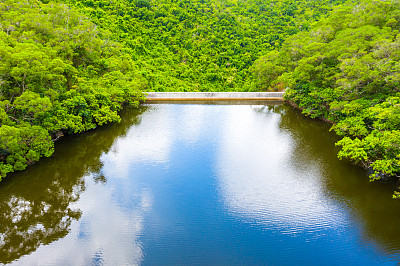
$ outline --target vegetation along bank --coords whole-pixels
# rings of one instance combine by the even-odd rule
[[[344,138],[337,143],[341,148],[339,155],[373,170],[371,179],[400,174],[400,73],[400,34],[400,8],[398,0],[327,1],[291,0],[278,1],[266,0],[221,1],[201,0],[194,1],[180,0],[117,0],[113,1],[71,0],[61,2],[0,0],[0,176],[22,169],[45,156],[50,156],[54,150],[53,141],[63,134],[79,133],[107,123],[120,121],[118,112],[125,103],[136,105],[143,99],[142,91],[280,91],[286,88],[286,98],[301,108],[304,114],[334,122],[332,130]]]
[[[349,158],[360,165],[372,169],[371,180],[378,179],[384,176],[400,176],[400,33],[400,1],[376,1],[366,0],[355,3],[346,3],[337,7],[325,18],[314,24],[308,32],[302,32],[287,38],[281,49],[269,52],[255,62],[254,66],[257,76],[257,82],[265,89],[281,86],[289,88],[286,93],[286,99],[291,101],[302,109],[304,114],[312,117],[329,119],[335,123],[331,129],[344,138],[336,144],[341,147],[338,158]]]
[[[22,170],[42,157],[48,157],[53,153],[54,145],[52,140],[65,133],[79,133],[107,123],[121,121],[118,112],[125,102],[136,106],[143,97],[140,90],[145,82],[141,76],[137,74],[137,69],[131,57],[123,52],[120,44],[110,40],[108,32],[99,28],[78,12],[63,4],[45,3],[37,1],[24,1],[0,0],[1,21],[0,47],[0,179],[12,172]]]
[[[64,134],[73,134],[96,128],[100,125],[121,120],[118,114],[124,103],[136,105],[144,99],[141,91],[212,91],[259,90],[252,82],[250,68],[254,60],[267,51],[280,46],[287,36],[308,29],[310,22],[319,18],[341,1],[262,1],[258,0],[240,1],[179,1],[153,0],[79,1],[71,0],[58,2],[31,0],[0,0],[0,179],[17,170],[22,170],[42,157],[52,155],[54,147],[52,142]]]

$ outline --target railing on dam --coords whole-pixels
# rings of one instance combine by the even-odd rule
[[[146,97],[148,101],[153,101],[171,100],[175,101],[182,100],[202,100],[200,101],[209,100],[283,100],[284,92],[148,92]]]

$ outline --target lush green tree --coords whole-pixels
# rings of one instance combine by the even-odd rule
[[[65,133],[76,133],[95,128],[99,125],[121,121],[118,113],[126,102],[136,106],[143,98],[142,89],[145,83],[141,77],[131,57],[124,53],[122,45],[110,40],[110,33],[100,29],[82,14],[64,4],[45,3],[34,0],[20,2],[12,0],[0,0],[0,7],[0,175],[0,179],[14,171],[24,169],[44,156],[49,157],[54,151],[53,141]]]
[[[304,114],[329,120],[334,123],[331,129],[344,138],[336,144],[342,148],[338,154],[339,158],[348,158],[372,170],[371,179],[378,179],[384,176],[400,176],[400,103],[399,99],[400,95],[400,1],[361,0],[360,2],[343,4],[335,8],[327,17],[313,24],[309,32],[302,32],[288,38],[280,50],[271,52],[255,62],[253,71],[258,79],[258,84],[266,89],[273,89],[279,86],[287,87],[286,98],[302,109]]]
[[[244,91],[260,89],[252,79],[252,73],[249,69],[256,59],[268,51],[280,46],[287,37],[301,31],[308,30],[310,22],[317,20],[335,5],[344,1],[340,0],[323,0],[319,1],[297,0],[274,1],[270,0],[218,1],[204,0],[189,1],[185,0],[157,0],[141,1],[119,0],[114,1],[78,0],[68,0],[67,3],[78,8],[93,19],[96,24],[112,32],[111,38],[125,44],[127,51],[139,66],[140,72],[147,80],[148,91]]]

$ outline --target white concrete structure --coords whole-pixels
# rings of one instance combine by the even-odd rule
[[[158,101],[167,100],[203,100],[201,101],[208,100],[283,100],[284,92],[147,92],[147,101],[151,101],[154,100]]]

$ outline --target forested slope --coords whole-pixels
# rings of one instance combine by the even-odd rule
[[[265,0],[216,0],[117,0],[113,1],[99,0],[67,0],[68,3],[90,16],[94,23],[112,32],[113,39],[124,44],[127,51],[137,63],[140,73],[146,78],[149,91],[241,91],[258,90],[251,78],[252,74],[249,68],[255,60],[268,51],[277,47],[289,36],[298,32],[307,31],[310,23],[318,19],[331,9],[333,5],[341,3],[345,0],[321,0],[317,1],[301,0],[285,0],[281,1]]]
[[[145,84],[138,74],[131,56],[121,53],[122,48],[119,44],[110,40],[109,33],[100,29],[81,14],[63,4],[45,3],[33,0],[25,1],[0,0],[0,179],[11,172],[24,169],[44,156],[50,156],[53,152],[54,147],[52,139],[56,139],[65,133],[76,133],[91,129],[103,124],[120,120],[118,113],[125,101],[135,105],[143,97],[140,88]]]
[[[77,133],[95,128],[100,125],[121,120],[118,113],[124,103],[138,104],[143,98],[141,90],[168,91],[186,91],[257,90],[256,83],[252,82],[250,67],[256,59],[270,50],[280,46],[287,37],[296,33],[308,30],[310,22],[318,19],[344,0],[323,0],[319,1],[295,0],[274,1],[269,0],[222,1],[200,0],[193,1],[183,0],[117,0],[113,1],[71,0],[54,2],[45,0],[0,0],[0,179],[13,171],[22,170],[42,157],[52,155],[54,147],[53,142],[65,133]]]
[[[387,175],[400,175],[400,36],[400,1],[363,0],[358,3],[349,3],[337,7],[324,19],[312,26],[310,31],[300,33],[288,38],[280,51],[271,51],[256,61],[252,71],[256,72],[258,85],[266,89],[278,87],[288,87],[286,98],[300,107],[307,116],[329,119],[334,122],[332,129],[344,138],[336,144],[342,148],[339,154],[340,158],[346,157],[372,170],[371,178],[375,179]]]

